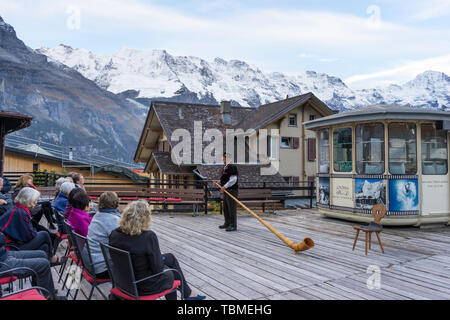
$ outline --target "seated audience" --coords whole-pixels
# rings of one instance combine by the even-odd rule
[[[30,211],[35,207],[40,196],[40,193],[36,190],[29,187],[26,187],[21,189],[15,199],[16,206],[0,217],[0,231],[7,237],[7,244],[12,243],[21,250],[41,250],[45,252],[52,265],[58,265],[63,263],[67,259],[64,257],[61,259],[52,254],[54,253],[52,242],[49,233],[45,231],[37,231],[32,222],[32,217]]]
[[[68,182],[73,182],[71,178],[65,177],[66,178],[62,177],[55,181],[55,196],[56,198],[59,194],[60,192],[60,189],[63,183]],[[52,205],[53,207],[53,202]]]
[[[3,185],[0,189],[0,193],[4,194],[8,194],[12,188],[10,181],[5,177],[2,177],[3,181]]]
[[[8,251],[5,246],[6,246],[7,239],[4,234],[0,232],[0,273],[15,268],[27,267],[35,272],[35,274],[28,270],[21,270],[13,271],[12,275],[21,278],[32,276],[32,285],[42,287],[48,290],[52,296],[52,299],[59,300],[65,298],[61,297],[55,296],[55,290],[50,265],[45,252],[40,250],[22,251]]]
[[[31,212],[31,214],[35,223],[35,228],[42,218],[44,214],[49,225],[49,229],[56,231],[57,229],[55,225],[56,220],[53,216],[53,212],[51,207],[51,203],[48,201],[42,201],[39,205],[35,206]],[[38,191],[38,189],[34,186],[33,181],[33,175],[25,174],[20,177],[16,185],[12,197],[13,202],[16,197],[21,190],[26,187],[30,187]]]
[[[161,254],[157,237],[155,233],[150,230],[151,220],[151,210],[147,202],[143,201],[134,201],[127,206],[123,211],[120,221],[120,226],[112,232],[109,238],[109,244],[114,247],[130,252],[134,271],[136,279],[141,279],[161,272],[166,268],[172,268],[178,270],[180,274],[172,272],[168,272],[151,279],[142,282],[137,285],[139,295],[151,295],[171,288],[173,284],[174,279],[181,280],[184,285],[184,292],[180,293],[188,300],[203,300],[206,296],[201,296],[195,293],[191,290],[184,277],[177,259],[171,254]],[[176,291],[165,296],[169,300],[176,300]]]
[[[15,206],[14,205],[11,197],[8,193],[2,194],[4,193],[0,193],[0,216],[1,216],[10,209]],[[3,187],[4,179],[5,178],[0,178],[0,189]]]
[[[72,209],[72,201],[74,196],[78,193],[83,191],[84,190],[79,188],[75,188],[71,190],[68,196],[68,199],[66,207],[63,214],[65,219],[69,219],[69,215]]]
[[[109,236],[113,230],[119,228],[120,213],[118,209],[119,205],[119,198],[115,192],[108,191],[102,194],[99,199],[99,210],[93,218],[89,226],[87,238],[88,238],[92,259],[97,279],[108,279],[109,276],[102,252],[100,247],[100,243],[109,244]]]
[[[70,193],[74,188],[75,190],[75,184],[69,181],[65,182],[61,185],[59,194],[57,196],[54,200],[52,204],[52,207],[56,210],[63,213],[66,208],[68,201],[68,197]]]
[[[85,181],[85,180],[83,175],[79,173],[74,173],[72,177],[73,181],[77,188],[80,188],[85,189],[84,185]]]
[[[73,197],[71,202],[72,208],[69,214],[68,218],[68,222],[71,226],[74,232],[86,237],[88,233],[88,228],[91,221],[93,217],[88,213],[89,209],[90,202],[90,198],[86,192],[83,190],[80,192],[76,193]]]

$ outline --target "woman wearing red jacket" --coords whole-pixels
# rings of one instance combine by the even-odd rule
[[[38,225],[43,215],[45,215],[46,219],[49,224],[49,229],[52,230],[57,231],[55,226],[56,220],[53,216],[52,212],[51,203],[48,201],[44,201],[36,206],[31,210],[31,214],[33,218],[34,226],[39,229],[41,228]],[[33,183],[33,176],[29,174],[23,174],[18,180],[14,189],[12,196],[12,200],[14,200],[22,188],[26,187],[30,187],[38,191],[37,187]]]
[[[20,250],[41,250],[46,253],[51,265],[57,265],[63,263],[65,259],[59,259],[53,254],[54,249],[48,232],[36,230],[32,222],[32,216],[30,211],[35,207],[40,196],[39,192],[29,187],[24,187],[15,198],[16,206],[0,217],[0,232],[6,235],[7,241],[7,246],[12,243]]]

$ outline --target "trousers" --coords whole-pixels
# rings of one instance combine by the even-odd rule
[[[36,274],[28,270],[21,270],[12,272],[13,275],[23,279],[32,275],[32,284],[45,288],[52,294],[54,294],[55,290],[49,262],[46,252],[39,250],[26,250],[24,251],[9,251],[7,257],[0,265],[0,272],[14,268],[25,267],[33,270]]]
[[[229,226],[232,227],[237,228],[237,205],[235,201],[229,195],[224,192],[223,196],[224,204],[224,210],[225,226]],[[238,190],[236,189],[227,189],[228,192],[236,198],[238,197]]]
[[[163,254],[164,265],[171,269],[175,269],[180,273],[173,272],[174,278],[176,280],[181,280],[182,285],[178,289],[180,292],[183,288],[183,290],[181,293],[185,299],[186,298],[189,297],[191,293],[191,289],[187,283],[185,279],[178,261],[173,254],[169,253],[165,254]],[[177,297],[176,292],[173,292],[168,294],[164,297],[168,300],[176,300]]]

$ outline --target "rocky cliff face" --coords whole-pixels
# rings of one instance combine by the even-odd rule
[[[113,55],[98,55],[83,49],[76,49],[63,45],[53,48],[42,48],[38,51],[78,71],[102,87],[115,93],[133,92],[135,100],[147,102],[153,98],[206,103],[216,103],[222,100],[230,100],[239,105],[256,107],[260,105],[305,93],[312,92],[331,107],[338,110],[344,110],[374,104],[396,104],[421,107],[427,106],[445,109],[450,108],[449,77],[441,72],[428,71],[418,76],[414,80],[402,85],[393,85],[383,88],[360,90],[352,90],[341,79],[326,74],[309,71],[295,75],[289,75],[278,72],[267,73],[242,61],[236,60],[227,61],[217,58],[210,62],[196,57],[173,56],[164,50],[152,50],[146,51],[123,48]]]
[[[54,61],[48,61],[48,57],[27,47],[16,35],[14,29],[0,18],[0,108],[30,115],[34,118],[32,126],[18,133],[34,139],[41,139],[46,142],[55,143],[74,148],[75,152],[85,153],[92,152],[120,160],[129,161],[133,158],[138,139],[145,119],[147,108],[101,88],[94,82],[86,78],[77,71]]]

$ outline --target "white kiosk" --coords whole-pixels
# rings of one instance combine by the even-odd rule
[[[372,221],[371,209],[374,204],[381,203],[388,208],[387,216],[381,221],[385,225],[395,225],[450,224],[450,198],[448,160],[448,130],[450,130],[450,112],[432,109],[414,108],[386,105],[376,105],[337,114],[304,123],[306,128],[317,132],[316,182],[317,188],[317,205],[321,213],[328,216],[363,222]]]

